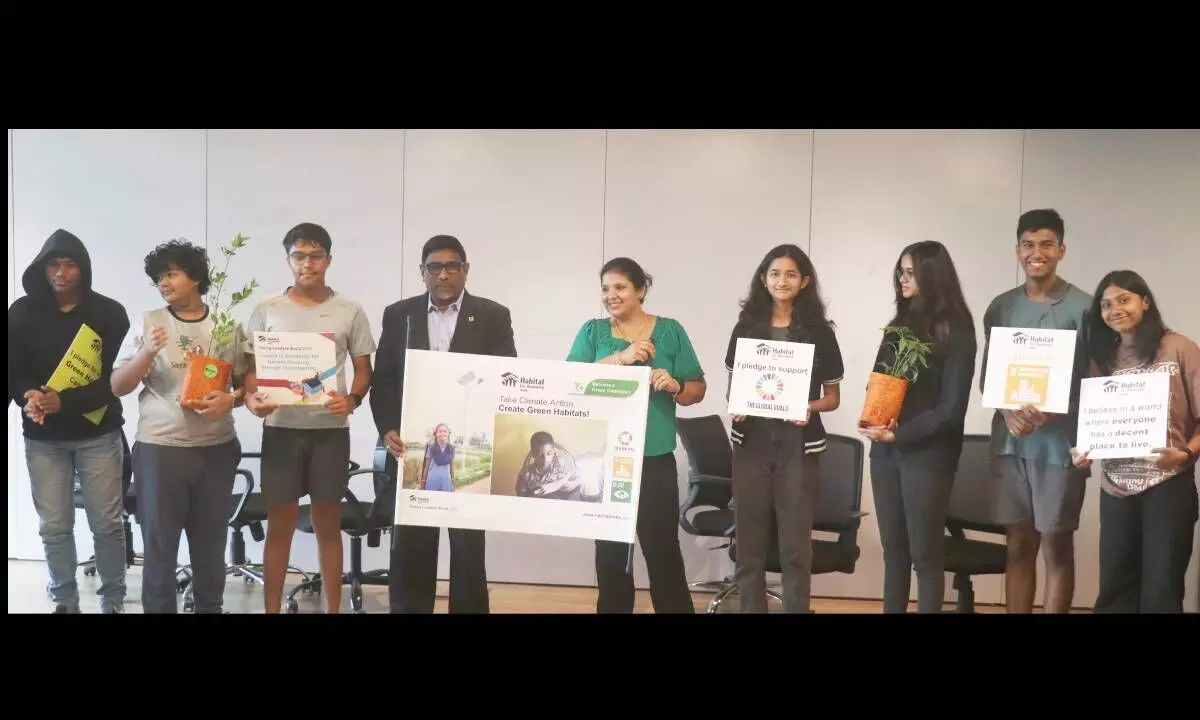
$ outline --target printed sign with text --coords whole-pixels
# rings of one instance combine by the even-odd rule
[[[1080,409],[1077,444],[1078,451],[1088,451],[1091,459],[1144,457],[1151,455],[1154,448],[1165,447],[1168,439],[1168,411],[1170,375],[1164,373],[1146,373],[1084,379],[1081,384]]]

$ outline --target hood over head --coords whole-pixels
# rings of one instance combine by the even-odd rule
[[[41,250],[22,275],[22,285],[27,295],[40,300],[50,300],[53,296],[53,291],[47,278],[45,268],[47,263],[54,258],[63,257],[71,259],[79,266],[81,273],[80,283],[85,295],[92,289],[92,269],[89,254],[82,241],[75,235],[63,229],[58,229],[48,237]]]

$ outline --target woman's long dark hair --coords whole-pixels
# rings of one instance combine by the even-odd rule
[[[792,309],[792,326],[800,337],[804,337],[818,328],[833,325],[826,315],[826,309],[821,297],[815,267],[806,253],[794,244],[782,244],[770,250],[762,260],[753,275],[747,297],[741,303],[738,326],[765,337],[769,332],[772,317],[773,299],[765,284],[766,275],[773,261],[785,257],[790,258],[795,262],[801,276],[809,278],[808,285],[801,289],[794,299]]]
[[[935,343],[935,353],[946,344],[953,326],[965,326],[974,331],[974,321],[964,295],[953,260],[944,245],[935,241],[921,241],[905,247],[898,256],[892,276],[895,296],[896,314],[889,325],[909,327],[921,340]],[[905,298],[902,293],[899,276],[902,258],[907,255],[912,259],[917,295],[912,298]]]
[[[1137,295],[1150,303],[1134,333],[1134,346],[1138,359],[1144,363],[1152,361],[1164,336],[1169,331],[1162,318],[1157,302],[1144,279],[1133,270],[1117,270],[1109,273],[1100,281],[1094,294],[1088,318],[1090,337],[1088,342],[1089,354],[1103,374],[1110,374],[1113,368],[1116,352],[1121,340],[1119,333],[1109,327],[1103,319],[1101,307],[1103,293],[1108,287],[1113,286]]]

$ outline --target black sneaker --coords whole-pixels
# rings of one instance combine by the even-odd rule
[[[124,614],[124,610],[123,606],[106,606],[101,612],[101,614]]]
[[[63,605],[57,605],[55,609],[52,614],[81,614],[80,608],[76,607],[70,607]]]

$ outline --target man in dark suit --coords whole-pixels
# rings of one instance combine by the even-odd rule
[[[471,354],[517,357],[509,309],[495,302],[468,294],[465,289],[469,269],[464,248],[457,238],[439,234],[424,244],[420,272],[428,292],[393,303],[385,309],[370,399],[374,419],[388,454],[387,470],[396,485],[401,484],[396,457],[403,457],[405,445],[400,433],[403,384],[407,348]],[[440,528],[413,526],[396,526],[389,572],[390,610],[394,613],[432,613],[434,607]],[[449,609],[451,613],[489,613],[489,602],[485,564],[485,535],[480,530],[448,529],[451,556]]]

